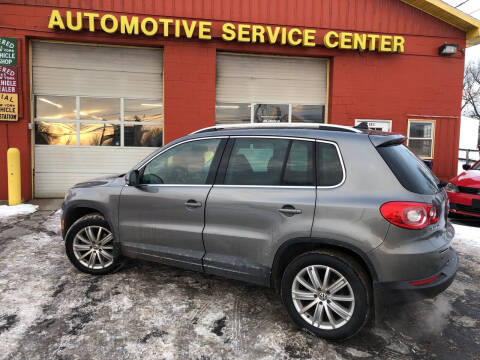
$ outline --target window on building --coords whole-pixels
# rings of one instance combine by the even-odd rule
[[[325,106],[321,105],[304,105],[292,104],[291,109],[291,122],[303,122],[314,123],[318,122],[323,123],[325,114]]]
[[[298,122],[323,123],[325,114],[325,106],[321,105],[280,104],[235,103],[216,103],[216,124],[260,123]]]
[[[251,104],[243,103],[216,103],[216,124],[230,124],[247,123],[251,122]]]
[[[106,98],[96,97],[68,96],[49,96],[35,95],[34,100],[35,144],[40,145],[115,146],[158,147],[162,146],[163,140],[163,105],[161,100],[153,99]]]
[[[435,122],[426,120],[409,120],[408,127],[408,137],[407,144],[414,154],[423,159],[433,159],[434,140]]]

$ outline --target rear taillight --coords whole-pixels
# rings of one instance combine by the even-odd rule
[[[403,228],[412,229],[422,229],[431,224],[438,222],[438,214],[435,206],[431,204],[412,202],[389,202],[384,204],[379,208],[382,215],[386,220],[395,225]]]

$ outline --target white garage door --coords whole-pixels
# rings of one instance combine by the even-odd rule
[[[328,61],[324,59],[285,57],[237,55],[220,53],[217,57],[216,102],[216,123],[259,122],[325,122],[325,108],[327,97],[327,81]]]
[[[162,144],[163,132],[163,52],[158,49],[150,49],[32,42],[33,105],[34,111],[34,192],[36,197],[61,197],[73,184],[100,176],[118,174],[126,171]]]

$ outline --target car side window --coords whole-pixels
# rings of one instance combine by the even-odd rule
[[[145,166],[141,179],[141,184],[205,184],[209,173],[213,158],[222,139],[216,139],[206,139],[191,141],[175,146],[156,157]]]
[[[234,185],[281,185],[282,168],[285,160],[289,144],[289,140],[283,139],[257,138],[236,138],[234,144],[227,168],[224,183]]]
[[[344,176],[343,169],[339,154],[337,148],[334,144],[321,142],[317,142],[317,186],[334,186],[340,184],[342,181]]]
[[[283,184],[291,186],[311,186],[315,185],[313,160],[314,146],[314,142],[310,141],[304,141],[294,140],[292,142],[284,173]]]
[[[283,139],[263,138],[236,138],[227,168],[224,183],[230,185],[256,185],[277,186],[281,185],[300,186],[314,185],[313,158],[314,147],[312,142]]]

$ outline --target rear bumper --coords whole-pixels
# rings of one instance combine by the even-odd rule
[[[445,265],[438,273],[430,275],[428,278],[438,277],[435,280],[422,285],[411,285],[409,281],[400,281],[380,283],[374,283],[374,292],[376,308],[379,309],[392,304],[411,302],[420,300],[424,298],[430,298],[434,297],[448,288],[455,278],[458,266],[458,258],[456,253],[453,248],[449,248],[449,260]],[[418,281],[424,279],[413,279],[410,281]]]

